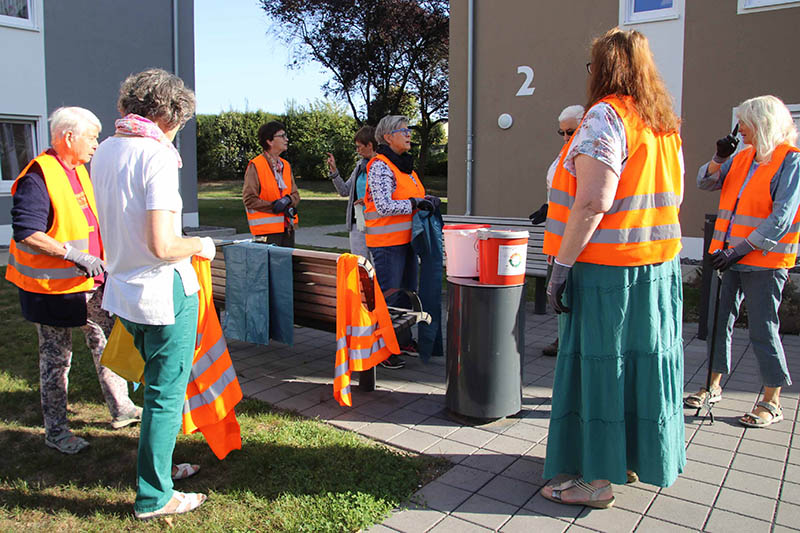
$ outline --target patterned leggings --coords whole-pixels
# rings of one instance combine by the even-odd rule
[[[39,339],[39,355],[41,400],[46,436],[50,438],[56,438],[63,432],[68,431],[67,414],[67,400],[68,378],[72,356],[72,328],[50,326],[36,323],[36,327]],[[86,293],[87,305],[87,324],[81,327],[88,347],[92,355],[103,394],[112,418],[129,411],[135,406],[128,396],[127,381],[99,363],[114,322],[114,318],[102,309],[103,287],[97,289]]]

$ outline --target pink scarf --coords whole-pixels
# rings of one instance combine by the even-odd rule
[[[152,121],[136,114],[130,113],[124,117],[115,121],[116,133],[121,135],[145,137],[153,139],[163,145],[169,147],[176,158],[178,163],[178,168],[182,168],[182,160],[180,155],[173,143],[169,140],[161,129]]]

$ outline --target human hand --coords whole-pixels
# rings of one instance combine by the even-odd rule
[[[562,300],[562,296],[565,290],[568,276],[572,267],[559,263],[558,260],[553,260],[553,268],[547,290],[548,300],[551,305],[557,314],[570,312],[570,308],[563,304]]]
[[[214,242],[211,237],[200,237],[201,247],[201,251],[197,255],[201,257],[209,260],[213,260],[216,254],[216,247]]]
[[[412,207],[415,207],[417,209],[431,212],[435,210],[434,202],[426,197],[423,198],[411,198],[412,202]]]
[[[731,133],[725,137],[717,140],[716,143],[716,152],[713,161],[721,164],[733,154],[739,143],[737,136],[739,126],[738,122]]]
[[[327,156],[327,162],[330,174],[334,174],[338,173],[334,156],[332,153],[328,153]]]
[[[65,243],[66,251],[64,258],[66,260],[72,261],[87,278],[95,277],[101,274],[105,271],[105,263],[98,257],[80,251],[73,247],[69,243]]]
[[[713,268],[722,271],[724,271],[740,260],[746,255],[755,249],[753,245],[746,239],[734,247],[722,250],[717,250],[712,256],[711,260]]]
[[[549,204],[545,203],[536,211],[530,214],[529,217],[531,224],[535,225],[540,224],[546,221],[548,210],[548,205]]]
[[[288,205],[289,206],[291,202],[291,198],[287,195],[273,202],[272,207],[272,212],[276,214],[283,213]]]
[[[437,196],[433,195],[427,195],[426,194],[425,199],[429,201],[433,204],[434,208],[434,210],[439,207],[441,203],[441,199]]]

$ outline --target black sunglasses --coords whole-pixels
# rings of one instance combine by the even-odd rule
[[[565,130],[559,129],[557,131],[558,135],[563,137],[565,134],[570,137],[574,134],[575,130],[576,129],[569,129]]]
[[[592,63],[591,62],[587,62],[586,65],[587,72],[590,74],[592,73],[592,69],[591,67]]]

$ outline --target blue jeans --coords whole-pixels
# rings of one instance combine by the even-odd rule
[[[404,289],[417,292],[417,258],[410,243],[409,244],[381,247],[370,247],[369,250],[372,255],[372,259],[379,285],[384,295],[389,289],[394,288]],[[410,301],[404,293],[398,292],[386,297],[386,303],[390,306],[410,308]],[[410,334],[398,336],[398,342],[403,345],[411,341]]]
[[[781,293],[788,276],[786,268],[772,270],[744,271],[728,270],[723,273],[717,317],[717,327],[712,371],[727,374],[731,372],[731,335],[742,301],[746,301],[748,316],[748,326],[750,339],[758,363],[763,385],[767,387],[780,387],[792,384],[787,367],[784,351],[780,340],[778,311],[781,301]],[[709,331],[713,331],[714,301],[710,302]],[[712,298],[716,292],[717,276],[712,277]],[[708,342],[709,350],[712,342]]]

